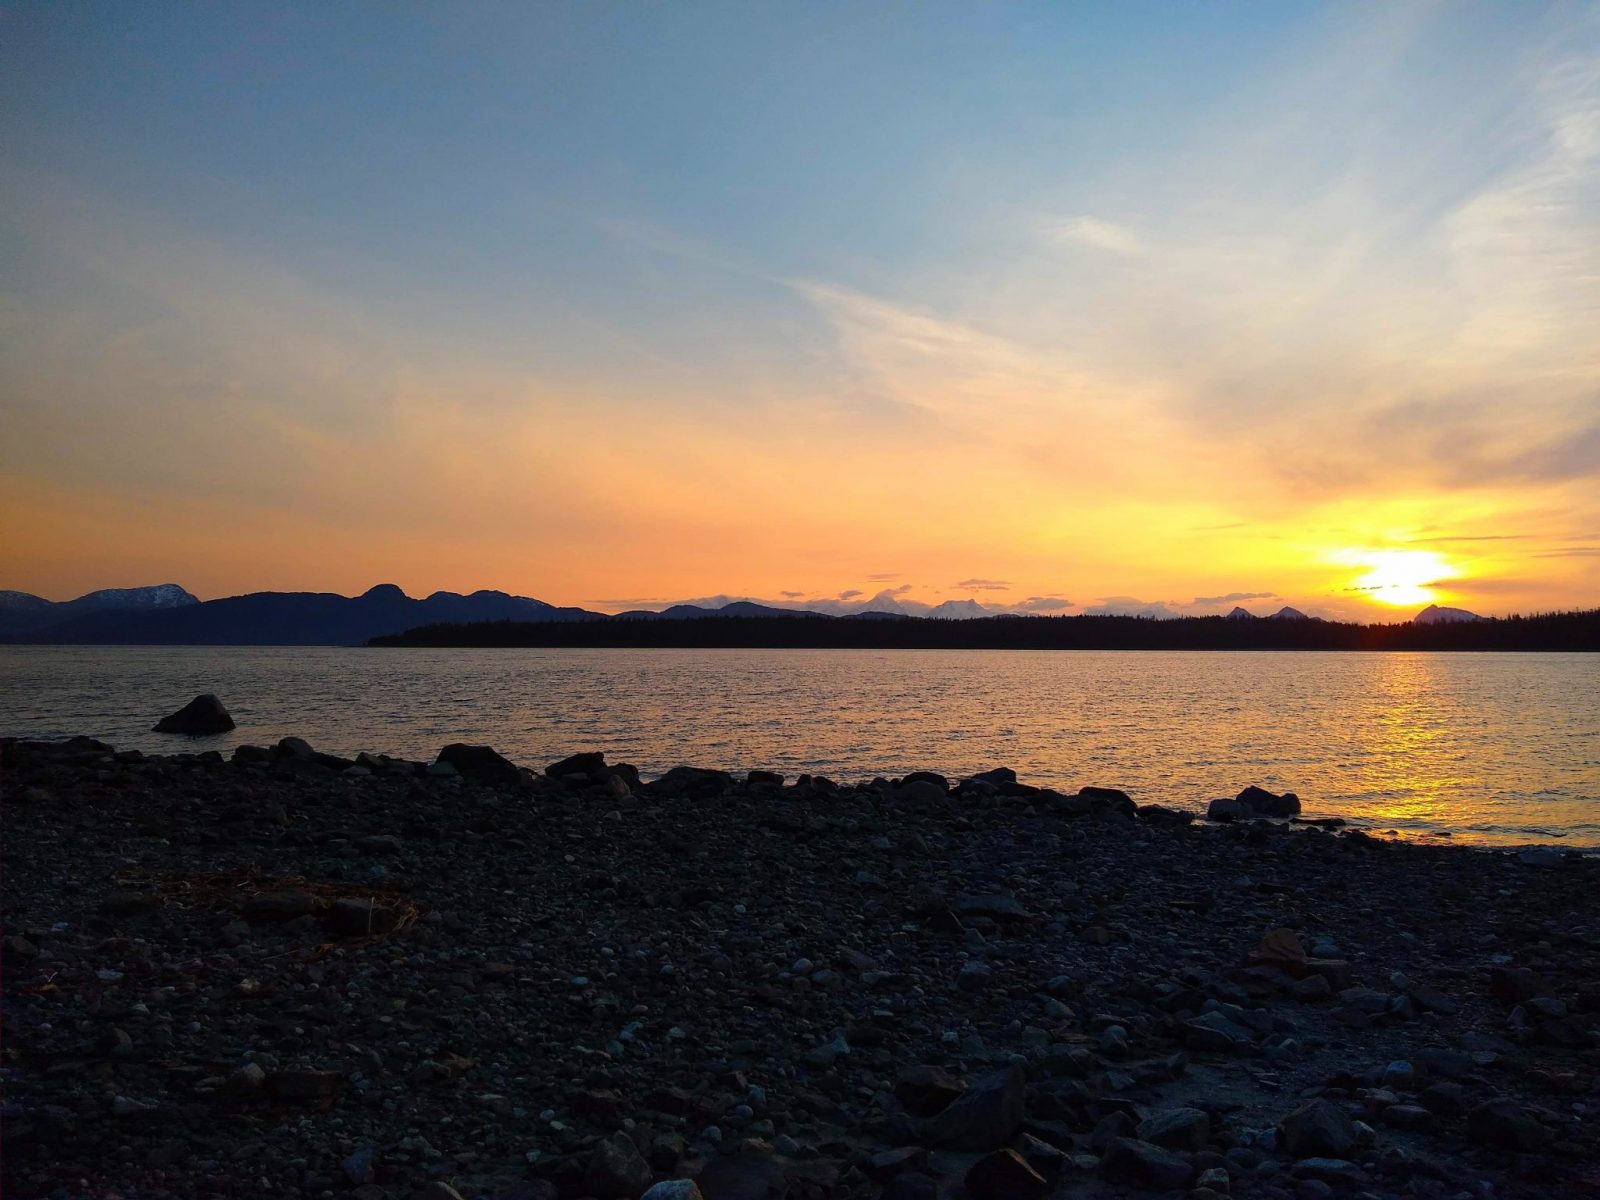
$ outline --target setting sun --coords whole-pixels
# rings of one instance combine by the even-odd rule
[[[1398,607],[1407,607],[1431,603],[1436,599],[1434,585],[1452,575],[1452,569],[1439,555],[1431,551],[1409,550],[1385,550],[1359,553],[1354,560],[1370,568],[1367,573],[1357,578],[1352,585],[1352,589],[1365,593],[1371,600]]]

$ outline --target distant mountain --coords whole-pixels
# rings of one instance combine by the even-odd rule
[[[153,586],[119,589],[104,589],[86,594],[70,601],[55,602],[21,591],[0,591],[0,636],[21,634],[51,627],[72,619],[96,613],[115,612],[143,612],[177,609],[200,604],[200,600],[177,584],[162,584]]]
[[[603,619],[604,615],[577,608],[559,608],[539,600],[483,590],[467,595],[440,591],[420,600],[409,597],[398,587],[387,583],[356,597],[306,592],[262,592],[204,602],[194,601],[178,607],[92,612],[22,634],[18,641],[93,644],[168,644],[359,645],[371,638],[432,624],[507,621],[578,621]]]
[[[971,599],[945,601],[933,607],[922,615],[932,619],[964,620],[988,618],[994,615],[977,602]]]
[[[1303,612],[1290,606],[1284,606],[1266,619],[1283,620],[1309,620],[1313,619]]]
[[[1438,624],[1462,622],[1473,622],[1485,620],[1482,616],[1463,609],[1439,606],[1431,604],[1411,619],[1414,624]]]
[[[827,614],[805,610],[777,608],[748,601],[734,601],[716,608],[690,604],[677,604],[663,610],[631,610],[617,614],[617,619],[650,620],[680,620],[707,617],[765,617],[784,618],[821,617]]]
[[[1257,619],[1255,614],[1241,607],[1236,606],[1226,615],[1225,619],[1230,620],[1252,620]]]

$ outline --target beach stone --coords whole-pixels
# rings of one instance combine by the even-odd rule
[[[639,1200],[704,1200],[703,1195],[697,1183],[690,1179],[675,1179],[656,1183],[643,1193]]]
[[[954,896],[949,903],[950,909],[959,917],[987,917],[1002,924],[1027,920],[1030,915],[1015,897],[1006,893],[988,893],[984,894],[962,894]]]
[[[952,1073],[937,1065],[915,1065],[901,1071],[894,1084],[894,1095],[909,1114],[919,1117],[931,1117],[942,1111],[965,1090],[965,1084]]]
[[[520,772],[516,766],[490,747],[453,743],[442,748],[437,755],[435,765],[447,765],[463,777],[482,782],[502,784],[517,784],[520,780]]]
[[[1211,1132],[1210,1118],[1202,1111],[1191,1108],[1181,1108],[1153,1114],[1137,1125],[1137,1139],[1168,1149],[1196,1151],[1204,1148],[1210,1140]]]
[[[226,732],[235,729],[235,723],[231,716],[215,694],[203,694],[197,696],[181,709],[161,719],[153,728],[153,732],[193,735],[206,735]]]
[[[1107,1145],[1100,1161],[1100,1170],[1110,1177],[1153,1189],[1185,1188],[1196,1174],[1188,1157],[1137,1139],[1123,1137],[1114,1139]]]
[[[633,1141],[624,1133],[619,1132],[595,1142],[584,1175],[584,1185],[591,1194],[601,1200],[636,1200],[652,1183],[652,1172]]]
[[[966,1174],[965,1183],[968,1194],[976,1200],[1037,1200],[1045,1194],[1048,1186],[1046,1180],[1012,1149],[1001,1149],[989,1153],[975,1163]]]
[[[315,1069],[287,1069],[270,1072],[265,1079],[266,1090],[276,1099],[289,1103],[313,1104],[330,1100],[342,1090],[346,1082],[344,1072]]]
[[[402,912],[395,906],[381,903],[375,898],[345,898],[334,901],[324,915],[323,920],[331,930],[341,935],[350,937],[388,934],[398,926]]]
[[[1529,1151],[1540,1149],[1551,1140],[1552,1135],[1547,1127],[1525,1108],[1510,1099],[1499,1098],[1487,1101],[1472,1109],[1467,1116],[1467,1131],[1470,1139],[1510,1150]]]
[[[1310,1101],[1283,1118],[1278,1127],[1284,1148],[1289,1155],[1296,1159],[1312,1157],[1346,1158],[1355,1148],[1359,1139],[1355,1122],[1343,1108],[1325,1099],[1318,1098]]]
[[[982,1151],[997,1149],[1009,1143],[1021,1126],[1024,1113],[1025,1077],[1020,1067],[1013,1065],[982,1077],[974,1082],[938,1114],[928,1119],[924,1127],[924,1140],[931,1145],[954,1150]]]
[[[928,1150],[919,1146],[906,1146],[876,1152],[866,1162],[866,1173],[874,1179],[886,1180],[904,1172],[923,1169],[928,1163]]]
[[[879,1200],[937,1200],[939,1193],[938,1185],[935,1180],[926,1175],[917,1173],[910,1173],[900,1175],[889,1181],[879,1196]]]

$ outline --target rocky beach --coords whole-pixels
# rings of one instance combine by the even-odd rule
[[[1317,820],[1314,804],[1221,780],[1211,820],[1089,781],[1076,794],[1036,787],[1002,767],[961,781],[929,773],[851,782],[683,767],[651,781],[592,752],[529,768],[484,747],[449,746],[429,761],[323,755],[299,738],[233,752],[147,755],[80,738],[64,743],[0,741],[4,809],[3,1160],[6,1196],[564,1200],[1009,1197],[1536,1198],[1600,1195],[1600,860],[1541,847],[1506,852],[1385,840]]]

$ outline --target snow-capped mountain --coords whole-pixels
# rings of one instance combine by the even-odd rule
[[[0,634],[18,634],[46,628],[79,617],[101,612],[137,612],[175,609],[200,604],[197,598],[179,585],[169,583],[143,587],[103,589],[63,602],[54,602],[32,594],[18,591],[0,591]]]
[[[1463,609],[1439,606],[1430,604],[1413,618],[1412,622],[1418,624],[1432,624],[1477,621],[1485,620],[1481,615]]]

